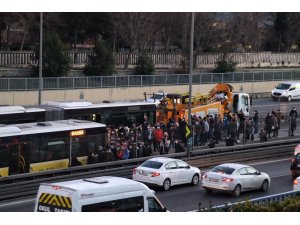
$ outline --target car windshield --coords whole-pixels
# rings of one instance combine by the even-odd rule
[[[214,168],[210,171],[213,172],[220,173],[224,174],[231,175],[235,169],[227,166],[218,166]]]
[[[279,86],[276,87],[276,89],[285,90],[290,89],[288,88],[292,85],[291,84],[281,83],[277,85]]]
[[[142,167],[145,167],[155,169],[159,169],[163,164],[163,163],[155,161],[148,160],[141,164]]]

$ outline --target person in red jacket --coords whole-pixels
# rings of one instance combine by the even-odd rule
[[[160,145],[162,141],[163,137],[163,130],[159,127],[161,126],[157,126],[156,129],[155,128],[153,132],[155,144],[154,149],[154,151],[159,151],[160,149]]]

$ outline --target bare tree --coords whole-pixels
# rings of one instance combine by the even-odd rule
[[[38,13],[19,13],[19,25],[21,28],[22,32],[22,36],[19,49],[21,51],[23,50],[25,39],[26,41],[26,37],[28,34],[28,30],[29,32],[30,27],[37,25],[38,21],[39,15]]]
[[[125,44],[128,48],[128,52],[124,67],[126,70],[128,67],[131,55],[135,50],[140,49],[147,49],[151,45],[152,37],[151,37],[154,25],[153,13],[134,12],[132,13],[115,13],[112,15],[113,23],[115,26],[116,32],[119,38],[124,41]]]

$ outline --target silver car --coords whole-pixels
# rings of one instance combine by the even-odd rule
[[[265,192],[269,189],[270,185],[270,178],[268,174],[258,171],[254,168],[250,166],[246,165],[239,164],[233,163],[225,163],[227,164],[222,164],[215,167],[209,171],[203,174],[202,179],[202,186],[207,192],[211,192],[214,190],[229,192],[234,196],[239,196],[242,191],[245,191],[259,189]]]

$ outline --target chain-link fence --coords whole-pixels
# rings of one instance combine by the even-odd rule
[[[86,77],[52,77],[43,78],[43,90],[74,89],[109,88],[130,87],[158,86],[189,85],[189,74],[166,74],[164,75],[142,75],[108,76]],[[208,73],[194,74],[192,80],[193,84],[203,84],[226,83],[258,82],[267,81],[277,81],[300,80],[300,71],[292,70],[294,71],[281,71],[253,72],[243,72],[216,74],[218,73]],[[0,91],[36,91],[39,87],[39,78],[0,78]]]

